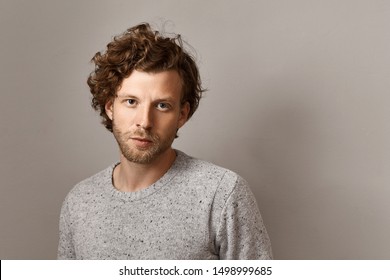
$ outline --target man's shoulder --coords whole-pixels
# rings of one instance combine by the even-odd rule
[[[237,183],[239,181],[243,180],[241,176],[235,172],[231,170],[224,167],[218,165],[209,161],[189,156],[181,152],[184,157],[186,162],[184,175],[185,174],[190,177],[194,180],[205,183],[208,185],[214,181],[217,185],[224,181],[224,186],[228,186],[234,187]]]
[[[180,182],[185,182],[185,186],[189,189],[191,194],[195,194],[203,198],[211,197],[214,211],[221,211],[227,204],[230,198],[230,205],[236,205],[237,200],[241,200],[243,197],[251,199],[248,201],[253,201],[253,195],[246,180],[242,178],[239,174],[234,171],[205,160],[194,158],[186,155],[186,163],[184,169],[185,171],[181,172]]]
[[[103,189],[108,186],[106,185],[111,182],[112,171],[115,165],[113,164],[108,167],[85,179],[77,183],[70,191],[67,196],[68,199],[73,198],[75,198],[80,197],[78,198],[84,197],[93,193],[95,193],[99,190],[103,190]]]

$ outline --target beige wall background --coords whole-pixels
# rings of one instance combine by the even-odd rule
[[[59,211],[65,195],[75,183],[99,171],[119,158],[115,140],[99,123],[98,115],[89,107],[90,95],[85,81],[93,66],[88,62],[96,51],[104,49],[113,36],[138,23],[148,21],[170,32],[180,33],[196,50],[204,85],[209,89],[198,111],[181,132],[175,146],[189,154],[235,170],[249,181],[256,196],[273,244],[275,259],[390,259],[390,94],[390,2],[377,0],[277,1],[268,0],[248,1],[167,1],[103,1],[1,0],[0,5],[0,130],[0,178],[0,259],[52,259],[56,257]]]

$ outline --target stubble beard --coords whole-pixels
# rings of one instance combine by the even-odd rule
[[[143,164],[149,164],[170,148],[175,138],[176,132],[165,139],[161,139],[158,135],[154,134],[147,130],[141,128],[139,129],[126,132],[122,132],[116,125],[114,119],[112,121],[113,129],[113,133],[122,154],[127,160],[134,163]],[[141,148],[134,146],[131,142],[133,137],[145,138],[152,141],[152,146],[145,148]]]

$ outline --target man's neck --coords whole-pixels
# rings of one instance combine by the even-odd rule
[[[119,165],[114,169],[113,176],[114,187],[123,192],[133,192],[138,191],[144,189],[148,187],[160,179],[169,169],[172,165],[176,158],[176,153],[171,147],[152,162],[148,164],[140,164],[128,161],[121,153],[121,160]]]

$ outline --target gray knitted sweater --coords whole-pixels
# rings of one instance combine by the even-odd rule
[[[254,197],[246,182],[235,173],[207,162],[192,158],[177,150],[177,156],[175,162],[165,175],[148,188],[135,192],[119,192],[112,184],[113,165],[76,185],[68,194],[61,209],[58,259],[271,259],[272,255],[270,242]]]

